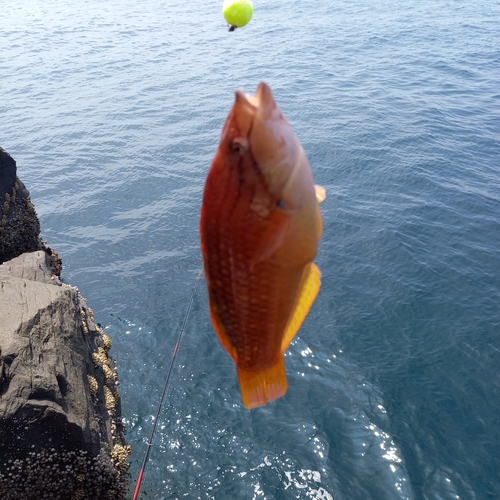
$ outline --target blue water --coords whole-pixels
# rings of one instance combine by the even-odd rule
[[[64,280],[78,287],[111,337],[120,375],[123,413],[131,446],[132,484],[137,475],[173,348],[201,262],[197,227],[204,180],[236,87],[253,93],[259,81],[267,81],[307,152],[316,182],[325,186],[324,231],[317,262],[324,275],[320,295],[285,358],[290,386],[285,398],[251,413],[242,407],[233,364],[214,336],[209,320],[204,282],[200,282],[172,377],[143,486],[143,498],[399,500],[500,499],[500,2],[496,0],[316,0],[255,0],[254,20],[245,28],[229,34],[222,21],[220,0],[88,0],[2,0],[0,22],[0,143],[17,161],[19,175],[32,194],[46,240],[62,255]]]

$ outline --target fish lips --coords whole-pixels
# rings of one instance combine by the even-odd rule
[[[258,85],[255,96],[247,94],[241,89],[235,90],[235,101],[232,111],[237,120],[241,135],[248,137],[251,133],[255,122],[264,121],[275,121],[286,120],[279,109],[275,102],[270,89],[266,83],[262,82]]]

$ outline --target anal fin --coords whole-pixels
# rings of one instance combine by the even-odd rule
[[[318,293],[321,282],[321,273],[318,267],[314,263],[310,263],[302,281],[301,288],[295,306],[293,313],[287,324],[281,346],[282,353],[284,352],[296,334],[309,311]]]
[[[243,369],[237,366],[237,371],[243,403],[248,410],[259,406],[265,406],[268,401],[273,401],[285,395],[287,388],[287,382],[284,364],[284,359],[281,355],[278,362],[272,367],[256,371]]]

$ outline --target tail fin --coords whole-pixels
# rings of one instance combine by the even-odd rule
[[[285,395],[287,388],[287,382],[284,365],[284,359],[281,355],[279,360],[274,366],[258,371],[245,370],[237,366],[237,371],[243,403],[247,409],[251,409],[260,406],[266,405],[268,401],[273,401]]]

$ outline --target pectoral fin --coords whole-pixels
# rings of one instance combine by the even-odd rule
[[[265,260],[271,256],[282,245],[288,230],[292,217],[292,216],[283,210],[278,208],[274,213],[258,244],[255,252],[251,260],[251,269],[256,264]]]
[[[323,187],[319,185],[315,185],[314,188],[315,188],[316,198],[319,204],[325,200],[326,196],[326,189]]]
[[[309,311],[318,293],[321,282],[321,273],[318,267],[313,262],[309,266],[302,284],[301,288],[292,316],[288,322],[282,342],[281,347],[282,352],[284,352],[296,334]]]

